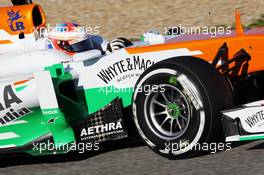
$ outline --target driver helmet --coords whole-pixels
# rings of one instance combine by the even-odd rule
[[[81,52],[88,50],[93,48],[93,43],[92,45],[91,37],[85,33],[84,28],[80,26],[81,25],[75,23],[65,22],[66,23],[59,24],[54,27],[52,31],[48,32],[48,37],[49,41],[48,48],[52,49],[53,48],[66,52],[68,54],[73,55],[74,53]]]

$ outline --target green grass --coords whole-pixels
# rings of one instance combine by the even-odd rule
[[[259,18],[247,25],[243,25],[243,28],[246,29],[246,28],[249,29],[257,27],[264,27],[264,14],[259,17]],[[140,39],[141,38],[133,37],[135,38],[130,38],[131,41],[139,41]],[[217,27],[221,27],[219,26],[224,27],[228,27],[228,25],[224,24],[220,25],[215,26]],[[231,28],[234,30],[235,30],[235,24],[232,24]]]
[[[264,14],[259,17],[259,18],[247,25],[243,25],[242,23],[243,28],[246,29],[244,28],[251,29],[257,27],[264,27]],[[235,26],[235,24],[236,23],[232,24],[232,29],[233,29],[237,28]]]
[[[262,15],[260,15],[262,16],[248,25],[246,26],[249,28],[260,27],[264,27],[264,14]]]

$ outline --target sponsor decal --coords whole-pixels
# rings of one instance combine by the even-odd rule
[[[25,116],[32,112],[32,111],[27,108],[23,108],[17,111],[12,110],[14,109],[9,109],[11,110],[4,115],[6,116],[0,117],[0,126],[3,125],[4,125],[19,118],[23,116]]]
[[[88,143],[98,143],[106,141],[117,140],[128,137],[127,132],[124,120],[123,119],[122,110],[121,105],[119,99],[116,99],[109,104],[104,107],[93,115],[78,121],[74,123],[73,124],[72,126],[74,130],[77,142]]]
[[[17,97],[12,88],[11,85],[8,85],[4,87],[3,94],[3,99],[4,103],[0,103],[0,111],[2,111],[6,109],[11,107],[11,104],[15,103],[18,104],[22,103],[22,100]]]
[[[27,86],[27,84],[26,83],[31,80],[29,79],[25,79],[27,80],[23,80],[15,82],[13,84],[14,87],[16,92],[18,92],[24,90]]]
[[[48,120],[48,124],[55,123],[55,121],[60,117],[55,117],[57,118],[52,118]]]
[[[85,128],[82,129],[81,134],[80,136],[83,137],[85,136],[89,138],[96,137],[97,134],[102,134],[102,133],[106,135],[111,135],[115,133],[123,132],[123,127],[120,121],[116,122],[107,123],[99,125],[98,125]]]
[[[259,126],[257,127],[260,127],[264,125],[264,111],[262,110],[260,111],[259,111],[252,115],[247,117],[245,120],[245,121],[251,128],[257,125]]]
[[[0,111],[5,111],[3,110],[9,109],[9,110],[5,115],[0,117],[0,125],[4,125],[7,123],[15,120],[32,112],[27,108],[22,108],[16,111],[10,107],[14,104],[18,104],[22,103],[22,100],[18,98],[16,94],[14,92],[11,86],[12,85],[8,85],[4,87],[3,94],[2,98],[3,97],[2,101],[4,102],[0,102]]]
[[[54,115],[59,114],[60,110],[59,112],[59,109],[43,109],[42,112],[44,115]]]
[[[14,31],[20,31],[25,29],[24,22],[20,21],[17,21],[26,17],[22,15],[20,15],[20,10],[16,11],[12,10],[10,10],[8,11],[7,12],[8,17],[9,17],[7,21],[11,30]]]
[[[128,73],[132,71],[139,70],[143,71],[145,70],[154,64],[154,61],[152,61],[148,59],[141,58],[138,56],[132,56],[134,57],[130,58],[123,59],[120,61],[114,63],[106,68],[100,70],[100,71],[97,75],[103,82],[107,84],[112,80],[117,77],[125,73]],[[126,76],[128,77],[123,77],[123,78],[118,81],[121,81],[124,79],[134,77],[133,73],[129,75]]]
[[[184,91],[189,98],[192,103],[194,106],[196,110],[200,110],[203,106],[203,104],[200,99],[199,95],[196,89],[192,83],[186,76],[182,74],[183,75],[179,75],[177,79],[182,87],[183,87]],[[173,80],[168,80],[171,81],[175,81]],[[176,83],[178,82],[173,82]]]
[[[170,76],[169,81],[169,83],[176,85],[178,84],[178,81],[176,77],[172,76]]]

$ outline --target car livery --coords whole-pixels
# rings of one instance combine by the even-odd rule
[[[95,49],[70,55],[55,49],[38,49],[37,44],[36,32],[41,27],[45,26],[45,15],[40,5],[34,4],[30,1],[17,2],[13,0],[14,6],[1,7],[0,16],[5,20],[0,25],[0,87],[0,153],[7,153],[25,152],[32,155],[55,154],[70,152],[69,148],[57,149],[75,143],[100,143],[106,141],[128,139],[138,133],[146,145],[159,154],[168,158],[179,158],[197,155],[201,150],[194,149],[197,144],[217,142],[223,141],[223,133],[227,142],[244,140],[263,139],[264,133],[263,80],[264,32],[263,28],[244,31],[241,24],[239,11],[236,11],[236,30],[230,34],[217,37],[184,35],[162,40],[162,43],[154,43],[141,42],[106,55]],[[51,142],[57,146],[53,149],[42,152],[33,148],[35,144]],[[177,149],[171,149],[168,145],[177,145]]]

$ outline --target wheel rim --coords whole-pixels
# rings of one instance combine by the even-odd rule
[[[145,105],[145,110],[149,110],[147,112],[148,116],[145,116],[150,127],[153,132],[158,136],[164,139],[169,140],[176,139],[183,135],[187,129],[189,125],[190,121],[191,111],[190,105],[188,100],[184,93],[174,86],[169,84],[163,84],[159,87],[165,91],[158,91],[149,93],[146,99],[146,104],[149,104],[147,109]]]

